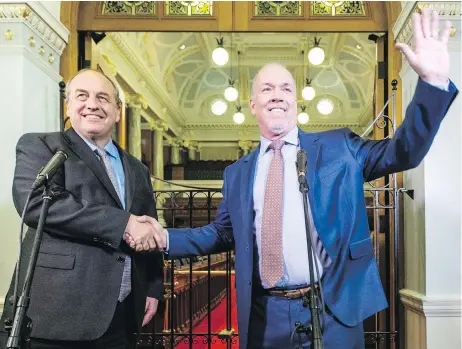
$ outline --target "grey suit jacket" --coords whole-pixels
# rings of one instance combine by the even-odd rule
[[[148,170],[141,162],[118,147],[124,167],[126,188],[126,209],[124,210],[103,166],[85,142],[72,128],[63,133],[26,134],[18,141],[16,164],[13,187],[13,198],[18,213],[22,212],[28,193],[36,175],[58,150],[65,151],[70,156],[52,180],[52,189],[55,195],[46,220],[43,237],[31,289],[31,302],[27,313],[33,323],[32,337],[61,340],[90,340],[98,338],[107,330],[115,310],[123,272],[125,253],[132,256],[132,289],[135,305],[136,329],[140,332],[147,296],[163,299],[163,256],[159,253],[138,253],[131,250],[123,241],[123,234],[130,215],[147,215],[157,218],[157,214]],[[24,220],[29,228],[23,243],[23,256],[20,270],[21,290],[42,205],[42,189],[38,189],[33,194]],[[6,301],[3,318],[11,315],[11,305]],[[6,300],[12,293],[12,283]]]

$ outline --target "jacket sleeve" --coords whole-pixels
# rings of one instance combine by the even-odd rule
[[[227,180],[227,169],[224,170],[224,181],[222,190],[223,198],[217,210],[217,214],[214,221],[210,224],[203,227],[196,228],[174,229],[168,229],[168,258],[172,260],[178,258],[192,256],[214,254],[230,250],[234,248],[234,239],[232,225],[227,206],[227,193],[228,189]]]
[[[53,200],[50,206],[44,227],[44,231],[59,237],[95,244],[117,249],[122,240],[123,234],[129,218],[130,213],[118,208],[94,203],[78,197],[66,189],[66,180],[62,167],[54,176],[50,186],[53,193]],[[54,154],[40,135],[36,134],[25,134],[19,140],[16,149],[16,164],[13,183],[13,200],[17,211],[21,215],[32,184],[36,176]],[[29,227],[36,228],[41,214],[43,187],[32,192],[28,208],[25,217],[25,222]]]
[[[404,171],[418,166],[426,155],[434,139],[442,121],[458,92],[454,84],[450,82],[449,91],[445,91],[431,85],[419,79],[413,99],[407,108],[404,120],[392,139],[378,140],[365,140],[350,131],[345,133],[346,141],[352,155],[363,169],[364,181],[370,181],[392,173]]]

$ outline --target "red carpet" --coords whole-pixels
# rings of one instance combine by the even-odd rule
[[[226,329],[226,317],[227,309],[226,298],[224,298],[220,304],[211,312],[211,333],[219,333],[221,330]],[[231,295],[231,328],[233,328],[236,334],[238,330],[237,323],[236,294],[234,286],[235,285],[234,274],[231,277]],[[220,339],[217,338],[217,336],[213,336],[217,343],[211,344],[211,348],[216,349],[238,349],[239,345],[237,336],[233,339],[237,342],[229,347],[226,342],[222,343]],[[206,317],[193,329],[193,333],[208,333],[208,318]],[[192,349],[208,349],[208,344],[202,343],[204,338],[203,336],[198,336],[197,339],[198,343],[192,345]],[[186,344],[182,341],[174,348],[179,349],[190,349],[189,344]]]

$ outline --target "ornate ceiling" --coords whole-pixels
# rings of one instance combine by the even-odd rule
[[[249,112],[248,103],[253,78],[260,67],[266,63],[280,62],[290,70],[296,79],[299,106],[304,103],[311,119],[304,129],[317,130],[347,126],[361,133],[373,119],[372,105],[376,59],[376,44],[368,39],[369,33],[323,33],[316,35],[312,33],[219,33],[166,32],[132,33],[109,33],[97,47],[109,62],[115,53],[115,45],[119,48],[118,53],[124,55],[126,64],[133,70],[137,70],[141,85],[150,85],[151,89],[170,117],[167,121],[178,136],[188,138],[194,130],[196,138],[202,138],[198,133],[201,129],[257,130],[255,119]],[[213,115],[210,108],[211,102],[219,98],[223,99],[224,90],[229,86],[229,79],[233,79],[239,92],[238,101],[229,103],[226,113],[220,116]],[[212,62],[212,52],[217,46],[216,38],[224,37],[224,46],[230,54],[229,62],[221,68]],[[321,65],[315,66],[308,63],[307,53],[313,46],[314,36],[321,39],[320,46],[325,50],[325,60]],[[317,96],[311,101],[302,101],[301,92],[305,84],[305,78],[311,79]],[[316,107],[321,98],[329,98],[334,103],[334,111],[328,116],[320,114]],[[235,125],[232,118],[237,103],[241,106],[246,118],[242,125]],[[136,92],[137,86],[130,86]]]

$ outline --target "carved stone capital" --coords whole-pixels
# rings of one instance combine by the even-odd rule
[[[128,107],[132,108],[141,109],[146,109],[147,107],[147,102],[143,95],[138,93],[134,94],[126,93],[126,102],[128,106]]]
[[[197,141],[187,140],[186,139],[183,143],[183,147],[184,147],[190,150],[198,150],[199,146]]]
[[[167,139],[167,143],[171,146],[177,148],[183,145],[183,141],[181,139],[169,138],[171,139]]]
[[[163,120],[157,120],[151,123],[150,124],[150,128],[151,126],[152,130],[163,131],[168,131],[169,128],[167,123]]]
[[[248,150],[252,148],[252,141],[250,140],[239,140],[238,143],[239,148],[243,149],[244,150]]]
[[[437,12],[441,19],[448,20],[453,23],[456,21],[460,21],[461,15],[461,1],[447,1],[443,2],[435,1],[433,2],[407,2],[404,7],[394,26],[393,31],[397,42],[409,44],[412,37],[412,13],[417,12],[421,12],[423,8],[429,8]],[[456,29],[454,26],[451,31],[451,35],[453,38],[456,34]]]
[[[69,33],[65,26],[49,14],[40,3],[6,3],[4,4],[0,4],[0,22],[12,23],[17,23],[21,20],[28,23],[32,31],[36,34],[37,38],[49,45],[60,57],[66,46]]]

